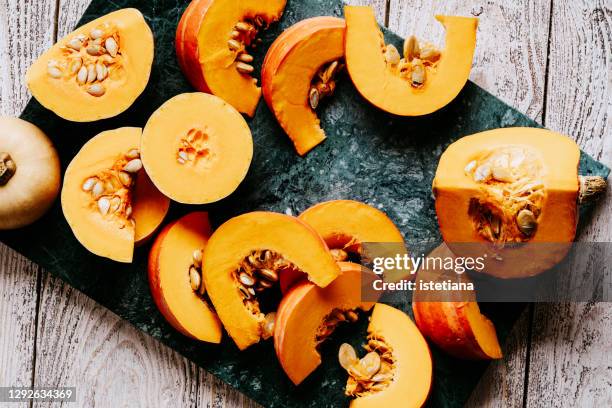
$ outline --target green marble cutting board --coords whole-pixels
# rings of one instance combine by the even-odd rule
[[[215,226],[234,215],[253,210],[269,210],[297,214],[316,202],[339,198],[362,200],[382,209],[398,224],[414,253],[432,247],[440,240],[430,188],[439,156],[450,143],[465,135],[498,127],[539,125],[470,82],[455,101],[437,113],[422,118],[399,118],[377,111],[359,96],[345,75],[340,81],[336,95],[321,111],[322,123],[330,138],[304,158],[298,157],[263,101],[250,123],[255,143],[254,159],[247,178],[232,196],[214,205],[198,207],[172,206],[168,219],[173,219],[190,210],[208,209]],[[365,319],[355,326],[340,329],[322,350],[325,362],[302,386],[294,387],[286,377],[277,362],[271,342],[264,342],[240,353],[226,335],[221,346],[203,344],[186,338],[171,328],[157,310],[150,296],[146,274],[147,246],[137,249],[133,265],[123,265],[92,256],[76,241],[63,217],[58,201],[44,218],[30,227],[0,234],[1,240],[116,313],[262,404],[271,407],[347,407],[349,400],[342,395],[346,376],[336,361],[336,351],[341,342],[348,341],[357,346],[361,344],[366,325]],[[124,126],[143,126],[151,113],[165,101],[176,94],[193,91],[178,68],[173,46],[176,26],[188,0],[94,0],[82,19],[81,24],[119,8],[134,7],[142,11],[154,31],[156,44],[155,64],[147,90],[128,111],[116,118],[88,124],[66,122],[45,109],[33,99],[21,116],[42,128],[58,147],[64,169],[78,150],[87,140],[101,131]],[[480,362],[464,362],[448,357],[433,346],[434,384],[428,404],[432,406],[454,407],[463,405],[487,364]],[[266,49],[282,30],[304,18],[320,15],[343,16],[340,0],[289,0],[283,20],[263,35],[263,46],[254,53],[258,61],[262,60]],[[485,305],[485,310],[495,322],[501,339],[506,337],[523,306],[515,304]],[[608,169],[583,153],[581,163],[581,173],[607,176]],[[387,40],[401,46],[401,39],[386,31]],[[408,299],[399,299],[397,306],[409,310]]]

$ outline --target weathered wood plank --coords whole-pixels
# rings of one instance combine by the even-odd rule
[[[34,352],[36,332],[36,318],[38,295],[37,283],[41,272],[39,268],[4,245],[0,244],[0,321],[2,325],[0,332],[0,386],[30,386],[32,382]],[[55,11],[55,0],[31,2],[26,0],[0,0],[0,115],[14,116],[23,109],[29,97],[23,78],[26,70],[36,56],[52,43]],[[10,404],[17,406],[27,406],[27,404]]]
[[[550,12],[550,4],[548,0],[510,2],[499,0],[486,2],[453,0],[442,2],[430,0],[407,1],[390,0],[389,28],[403,36],[414,34],[421,39],[443,45],[444,29],[434,19],[435,14],[476,16],[480,18],[478,31],[477,46],[471,77],[473,81],[534,119],[541,121],[544,102],[545,72]],[[505,356],[503,360],[492,363],[466,405],[475,407],[498,406],[518,407],[523,405],[524,381],[528,345],[529,315],[527,309],[518,321],[504,347]]]
[[[545,126],[572,136],[583,149],[608,166],[612,166],[612,103],[612,9],[609,2],[603,1],[576,0],[571,2],[553,1],[550,47],[550,61],[545,119]],[[612,309],[608,303],[575,303],[571,304],[540,304],[535,307],[527,402],[529,406],[539,405],[541,401],[554,401],[556,406],[611,406],[612,367],[610,361],[610,328],[612,324]],[[607,193],[578,239],[586,242],[612,242],[612,191],[609,186]]]

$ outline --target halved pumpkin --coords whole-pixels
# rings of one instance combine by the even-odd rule
[[[126,127],[100,133],[85,144],[66,169],[61,195],[61,202],[64,215],[73,232],[82,245],[94,254],[121,262],[131,262],[134,246],[150,237],[162,222],[169,208],[169,200],[154,187],[142,168],[139,149],[142,132],[140,128]]]
[[[463,256],[487,256],[483,272],[502,278],[517,278],[536,275],[552,267],[565,257],[575,236],[578,213],[577,204],[581,187],[589,197],[597,190],[605,189],[605,179],[595,177],[579,179],[578,172],[580,150],[571,138],[545,129],[529,128],[505,128],[492,130],[465,137],[452,144],[442,155],[433,184],[436,210],[443,239],[455,254]]]
[[[476,41],[477,18],[449,16],[436,16],[437,20],[443,25],[446,31],[445,48],[441,51],[431,44],[418,42],[415,37],[409,37],[404,45],[404,58],[402,59],[394,46],[385,44],[383,36],[376,21],[373,8],[364,6],[345,6],[345,17],[347,26],[345,48],[347,69],[354,84],[363,97],[382,110],[401,116],[419,116],[435,112],[449,103],[457,96],[469,78]]]
[[[303,20],[287,29],[277,38],[268,51],[262,67],[262,87],[264,98],[280,124],[292,141],[299,155],[303,155],[323,141],[326,137],[316,113],[320,99],[331,95],[335,87],[334,77],[341,67],[344,51],[344,42],[345,24],[343,19],[323,16]]]
[[[250,48],[256,46],[258,32],[265,29],[272,23],[279,20],[286,4],[286,0],[193,0],[186,9],[178,25],[176,36],[176,50],[179,64],[190,82],[198,91],[211,93],[224,99],[242,113],[253,116],[261,95],[261,89],[256,85],[257,80],[251,76],[254,69],[252,65],[253,57],[248,53]]]
[[[359,264],[339,262],[342,273],[330,284],[323,289],[310,282],[303,282],[294,287],[284,297],[277,311],[274,335],[274,344],[277,356],[285,372],[294,384],[298,385],[320,365],[321,357],[318,351],[318,347],[335,329],[338,324],[355,320],[359,316],[355,313],[356,309],[367,311],[373,307],[375,303],[361,302],[362,275],[362,268]]]
[[[300,214],[298,218],[305,222],[318,232],[331,250],[337,261],[343,261],[348,259],[349,253],[356,256],[366,256],[363,244],[379,243],[382,245],[370,246],[370,250],[376,252],[375,256],[388,256],[403,255],[406,251],[404,240],[401,233],[390,218],[383,212],[367,204],[352,200],[334,200],[314,205]],[[293,271],[281,276],[281,287],[283,293],[305,276]],[[388,282],[398,277],[385,276]]]
[[[149,80],[154,54],[154,41],[152,32],[141,13],[137,9],[129,8],[113,12],[84,25],[60,40],[50,49],[40,56],[28,70],[26,76],[26,82],[34,97],[44,106],[65,119],[78,122],[87,122],[116,116],[129,108],[144,90]]]
[[[214,202],[222,199],[234,192],[247,174],[253,154],[253,142],[250,130],[244,118],[230,105],[216,96],[203,93],[188,93],[175,96],[166,102],[151,115],[144,129],[141,146],[142,161],[150,178],[158,189],[173,200],[187,204],[201,204]]]
[[[348,343],[342,346],[339,353],[340,364],[349,372],[345,395],[357,397],[349,405],[353,408],[403,407],[414,408],[423,406],[428,397],[432,381],[432,360],[428,345],[418,329],[406,313],[387,305],[378,303],[374,306],[368,329],[368,342],[364,347],[369,354],[359,360],[355,351]]]
[[[203,268],[204,281],[211,300],[226,330],[241,350],[259,341],[264,335],[265,315],[261,312],[257,296],[262,292],[274,286],[278,280],[278,275],[289,269],[297,269],[306,273],[313,283],[322,287],[329,285],[340,273],[339,268],[330,254],[325,243],[314,230],[296,218],[281,214],[269,212],[253,212],[238,216],[227,221],[216,230],[209,241],[204,253]]]
[[[205,290],[201,277],[201,269],[202,253],[212,232],[207,212],[193,212],[166,226],[157,237],[151,249],[148,268],[149,283],[153,298],[160,311],[172,326],[185,335],[198,340],[214,343],[220,343],[222,335],[222,326],[215,312],[203,297]]]
[[[445,282],[449,280],[464,282],[469,282],[469,277],[465,274],[458,275],[453,271],[429,269],[421,267],[417,273],[416,282],[416,288],[413,294],[412,306],[416,323],[421,332],[444,351],[456,357],[468,359],[497,359],[502,358],[502,353],[493,323],[481,313],[474,291],[451,292],[447,291],[435,293],[429,290],[425,291],[420,289],[422,283]],[[444,243],[428,254],[428,258],[443,259],[451,258],[455,256]]]

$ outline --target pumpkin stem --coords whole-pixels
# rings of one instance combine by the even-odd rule
[[[0,152],[0,186],[5,186],[15,173],[17,168],[15,163],[9,154],[5,152]]]
[[[585,204],[597,200],[602,194],[606,190],[607,182],[605,178],[598,176],[579,176],[579,181],[580,187],[578,200],[579,204]]]

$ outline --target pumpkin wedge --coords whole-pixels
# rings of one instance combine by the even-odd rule
[[[285,295],[277,311],[274,335],[274,344],[277,356],[284,370],[294,384],[298,385],[321,364],[321,358],[318,348],[333,332],[338,324],[345,322],[355,322],[359,317],[357,310],[369,311],[375,304],[361,301],[362,274],[362,265],[351,263],[339,262],[342,273],[330,284],[323,289],[310,282],[303,282],[292,288],[290,292]]]
[[[304,155],[326,138],[315,111],[322,99],[332,95],[335,88],[335,76],[343,67],[345,22],[341,19],[323,16],[302,20],[286,30],[277,38],[268,51],[262,67],[262,87],[264,98],[280,124],[292,141],[298,154]]]
[[[192,85],[199,91],[214,94],[225,100],[242,113],[253,116],[261,95],[261,90],[257,85],[257,81],[253,76],[253,56],[249,54],[251,48],[258,44],[258,34],[272,23],[279,20],[286,4],[286,0],[193,0],[183,14],[176,32],[176,51],[180,67]]]
[[[441,157],[433,183],[436,211],[442,237],[456,255],[478,257],[487,255],[483,272],[502,278],[518,278],[536,275],[549,269],[565,257],[575,236],[578,216],[578,202],[594,198],[598,192],[605,190],[606,182],[602,177],[578,177],[580,150],[571,138],[549,130],[534,128],[504,128],[483,132],[462,138],[448,147]]]
[[[376,21],[373,8],[365,6],[345,6],[346,32],[345,55],[348,72],[354,84],[363,97],[382,110],[401,116],[419,116],[435,112],[448,104],[457,96],[468,80],[476,44],[476,32],[478,19],[474,18],[450,16],[436,16],[437,20],[443,25],[446,31],[444,50],[439,50],[431,44],[419,42],[414,36],[409,37],[404,44],[404,59],[392,44],[386,44]]]
[[[222,326],[216,314],[203,296],[206,292],[201,276],[202,253],[212,232],[207,212],[194,212],[184,216],[168,225],[160,232],[153,245],[150,252],[148,268],[149,283],[153,298],[160,311],[171,325],[183,334],[198,340],[214,343],[220,343],[222,335]]]
[[[374,306],[368,329],[367,343],[364,347],[367,353],[363,358],[359,359],[354,348],[346,343],[341,346],[339,352],[339,362],[348,372],[349,376],[344,394],[350,397],[355,397],[350,404],[350,408],[364,408],[395,407],[417,408],[424,405],[428,397],[432,381],[432,360],[428,345],[423,336],[407,314],[388,305],[378,303]]]
[[[84,247],[94,254],[121,262],[131,262],[135,243],[141,243],[150,237],[162,222],[169,208],[169,200],[155,188],[142,168],[139,149],[142,129],[127,127],[101,133],[88,141],[81,149],[67,168],[61,194],[61,202],[64,215],[74,234]]]
[[[446,292],[434,293],[420,290],[420,282],[444,282],[450,278],[459,279],[463,282],[470,282],[467,274],[456,275],[454,271],[448,272],[444,270],[428,269],[421,267],[417,273],[416,282],[416,289],[413,295],[412,307],[417,326],[424,335],[444,351],[453,356],[466,359],[502,359],[502,352],[493,323],[481,313],[476,298],[475,292]],[[444,243],[427,255],[429,257],[443,259],[455,256]],[[448,273],[456,276],[447,276]]]
[[[227,221],[216,230],[210,239],[204,253],[203,264],[203,277],[208,294],[227,332],[241,350],[272,334],[265,330],[266,316],[262,312],[257,298],[260,293],[275,286],[279,275],[288,269],[297,269],[306,273],[310,281],[319,286],[324,287],[330,284],[340,273],[339,268],[330,254],[325,243],[315,231],[298,219],[287,215],[269,212],[253,212],[238,216]]]
[[[50,49],[40,56],[28,70],[26,76],[27,85],[35,98],[44,106],[63,118],[74,122],[88,122],[113,117],[128,109],[145,89],[150,76],[154,53],[154,44],[153,35],[142,14],[137,9],[129,8],[113,12],[84,25],[60,40]]]
[[[250,130],[244,118],[230,105],[216,96],[203,93],[187,93],[175,96],[166,102],[151,115],[144,129],[141,146],[142,160],[148,174],[157,188],[173,200],[187,204],[203,204],[218,201],[233,193],[247,174],[253,154],[253,142]]]

